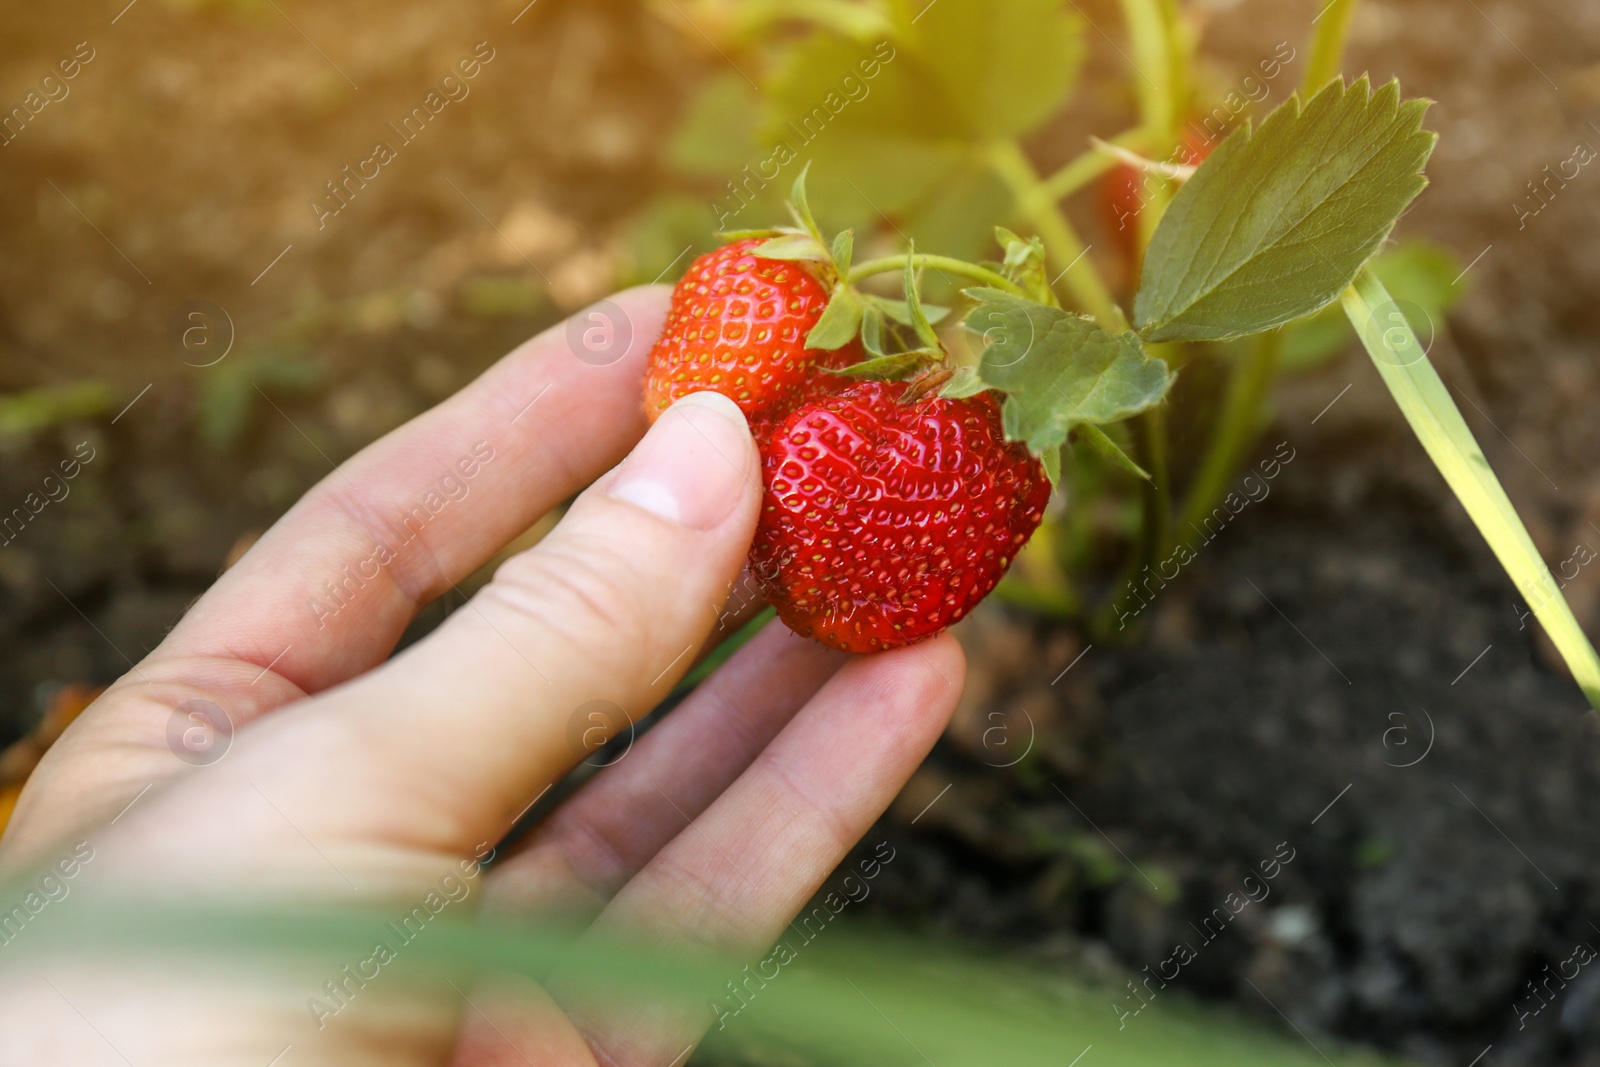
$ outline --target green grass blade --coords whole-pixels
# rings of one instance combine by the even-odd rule
[[[479,978],[514,973],[534,979],[557,969],[567,995],[635,1005],[637,1011],[703,1011],[713,1061],[892,1067],[1082,1067],[1403,1067],[1387,1057],[1261,1025],[1234,1012],[1201,1005],[1154,975],[1167,963],[1176,981],[1178,953],[1119,985],[1050,971],[1038,964],[929,937],[912,938],[834,918],[820,905],[781,935],[784,947],[749,965],[696,948],[643,938],[577,940],[578,929],[544,922],[445,910],[418,929],[398,929],[403,903],[359,909],[320,909],[303,901],[249,904],[236,897],[216,906],[186,898],[160,902],[109,898],[103,893],[56,905],[29,922],[25,936],[3,947],[8,971],[106,966],[138,974],[151,965],[197,967],[224,980],[248,1002],[299,1009],[309,995],[338,1010],[338,1026],[414,1007],[433,998],[453,1005]],[[372,958],[375,941],[391,947],[392,956],[349,1004],[358,1019],[343,1018],[346,1004],[322,990],[353,962]],[[0,900],[13,901],[34,882],[0,886]]]
[[[1371,269],[1364,269],[1342,296],[1343,307],[1388,387],[1424,447],[1559,650],[1591,705],[1600,710],[1600,661],[1455,404],[1400,310]]]

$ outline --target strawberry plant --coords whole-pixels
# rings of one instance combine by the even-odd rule
[[[1258,66],[1249,102],[1226,90],[1200,54],[1205,17],[1175,0],[1121,0],[1135,125],[1100,139],[1053,171],[1040,172],[1034,158],[1075,89],[1089,28],[1079,7],[1054,0],[739,4],[704,0],[681,12],[728,70],[703,86],[668,153],[683,188],[641,217],[638,247],[664,250],[723,232],[751,271],[804,288],[783,354],[762,379],[788,398],[762,413],[769,490],[758,549],[769,594],[794,626],[843,647],[882,647],[923,636],[964,615],[1022,550],[1001,591],[1016,601],[1079,620],[1105,638],[1129,628],[1129,597],[1158,564],[1193,559],[1203,521],[1225,502],[1265,418],[1272,381],[1332,358],[1358,337],[1426,449],[1548,631],[1590,700],[1600,706],[1600,664],[1415,336],[1413,321],[1443,313],[1458,297],[1451,258],[1423,244],[1388,245],[1398,218],[1422,191],[1435,136],[1422,127],[1427,102],[1338,73],[1354,0],[1337,0],[1318,18],[1297,90],[1263,114],[1250,114],[1299,56],[1285,43]],[[657,363],[652,390],[663,376],[730,391],[742,403],[768,404],[730,366],[750,356],[702,324],[700,341]],[[1069,200],[1096,193],[1105,235],[1098,253],[1080,236]],[[1035,466],[1067,501],[1031,538]],[[776,212],[794,174],[790,227],[748,229]],[[1205,438],[1201,447],[1170,450],[1171,417]],[[949,521],[955,506],[986,516],[981,527]],[[942,453],[947,431],[973,448]],[[900,278],[901,291],[884,290],[880,274]]]

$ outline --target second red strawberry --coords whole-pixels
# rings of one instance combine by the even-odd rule
[[[806,348],[806,339],[828,303],[829,291],[799,263],[759,258],[751,253],[764,242],[757,238],[737,241],[697,258],[675,288],[663,332],[651,352],[645,386],[645,408],[651,422],[679,398],[697,391],[714,390],[735,401],[754,425],[779,420],[801,402],[837,389],[842,381],[820,368],[840,368],[859,361],[864,353],[855,341],[833,352]]]

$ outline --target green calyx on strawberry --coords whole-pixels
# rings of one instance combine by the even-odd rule
[[[898,647],[933,635],[959,620],[991,591],[1042,520],[1064,445],[1077,440],[1125,469],[1143,474],[1102,429],[1161,402],[1172,378],[1164,363],[1147,355],[1137,339],[1061,309],[1050,291],[1041,242],[998,230],[1004,260],[981,265],[913,252],[853,265],[853,233],[825,242],[807,206],[802,172],[791,205],[796,227],[728,235],[734,242],[697,260],[676,288],[664,333],[650,354],[645,406],[652,419],[683,394],[707,388],[728,395],[749,415],[763,461],[765,499],[749,562],[770,603],[790,628],[843,651],[866,652]],[[963,291],[960,333],[934,328],[952,313],[924,305],[919,292],[919,266],[981,283]],[[862,291],[859,281],[892,270],[903,274],[903,300]]]

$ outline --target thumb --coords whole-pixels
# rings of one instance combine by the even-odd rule
[[[648,712],[682,676],[709,634],[747,554],[761,500],[760,460],[742,413],[732,401],[713,393],[696,393],[679,401],[658,420],[630,456],[578,498],[560,524],[540,544],[503,564],[490,584],[434,633],[389,663],[327,698],[325,711],[352,720],[364,742],[362,759],[417,785],[410,797],[434,813],[426,822],[467,838],[428,843],[456,849],[498,834],[532,799],[589,752],[596,727],[625,728]]]

